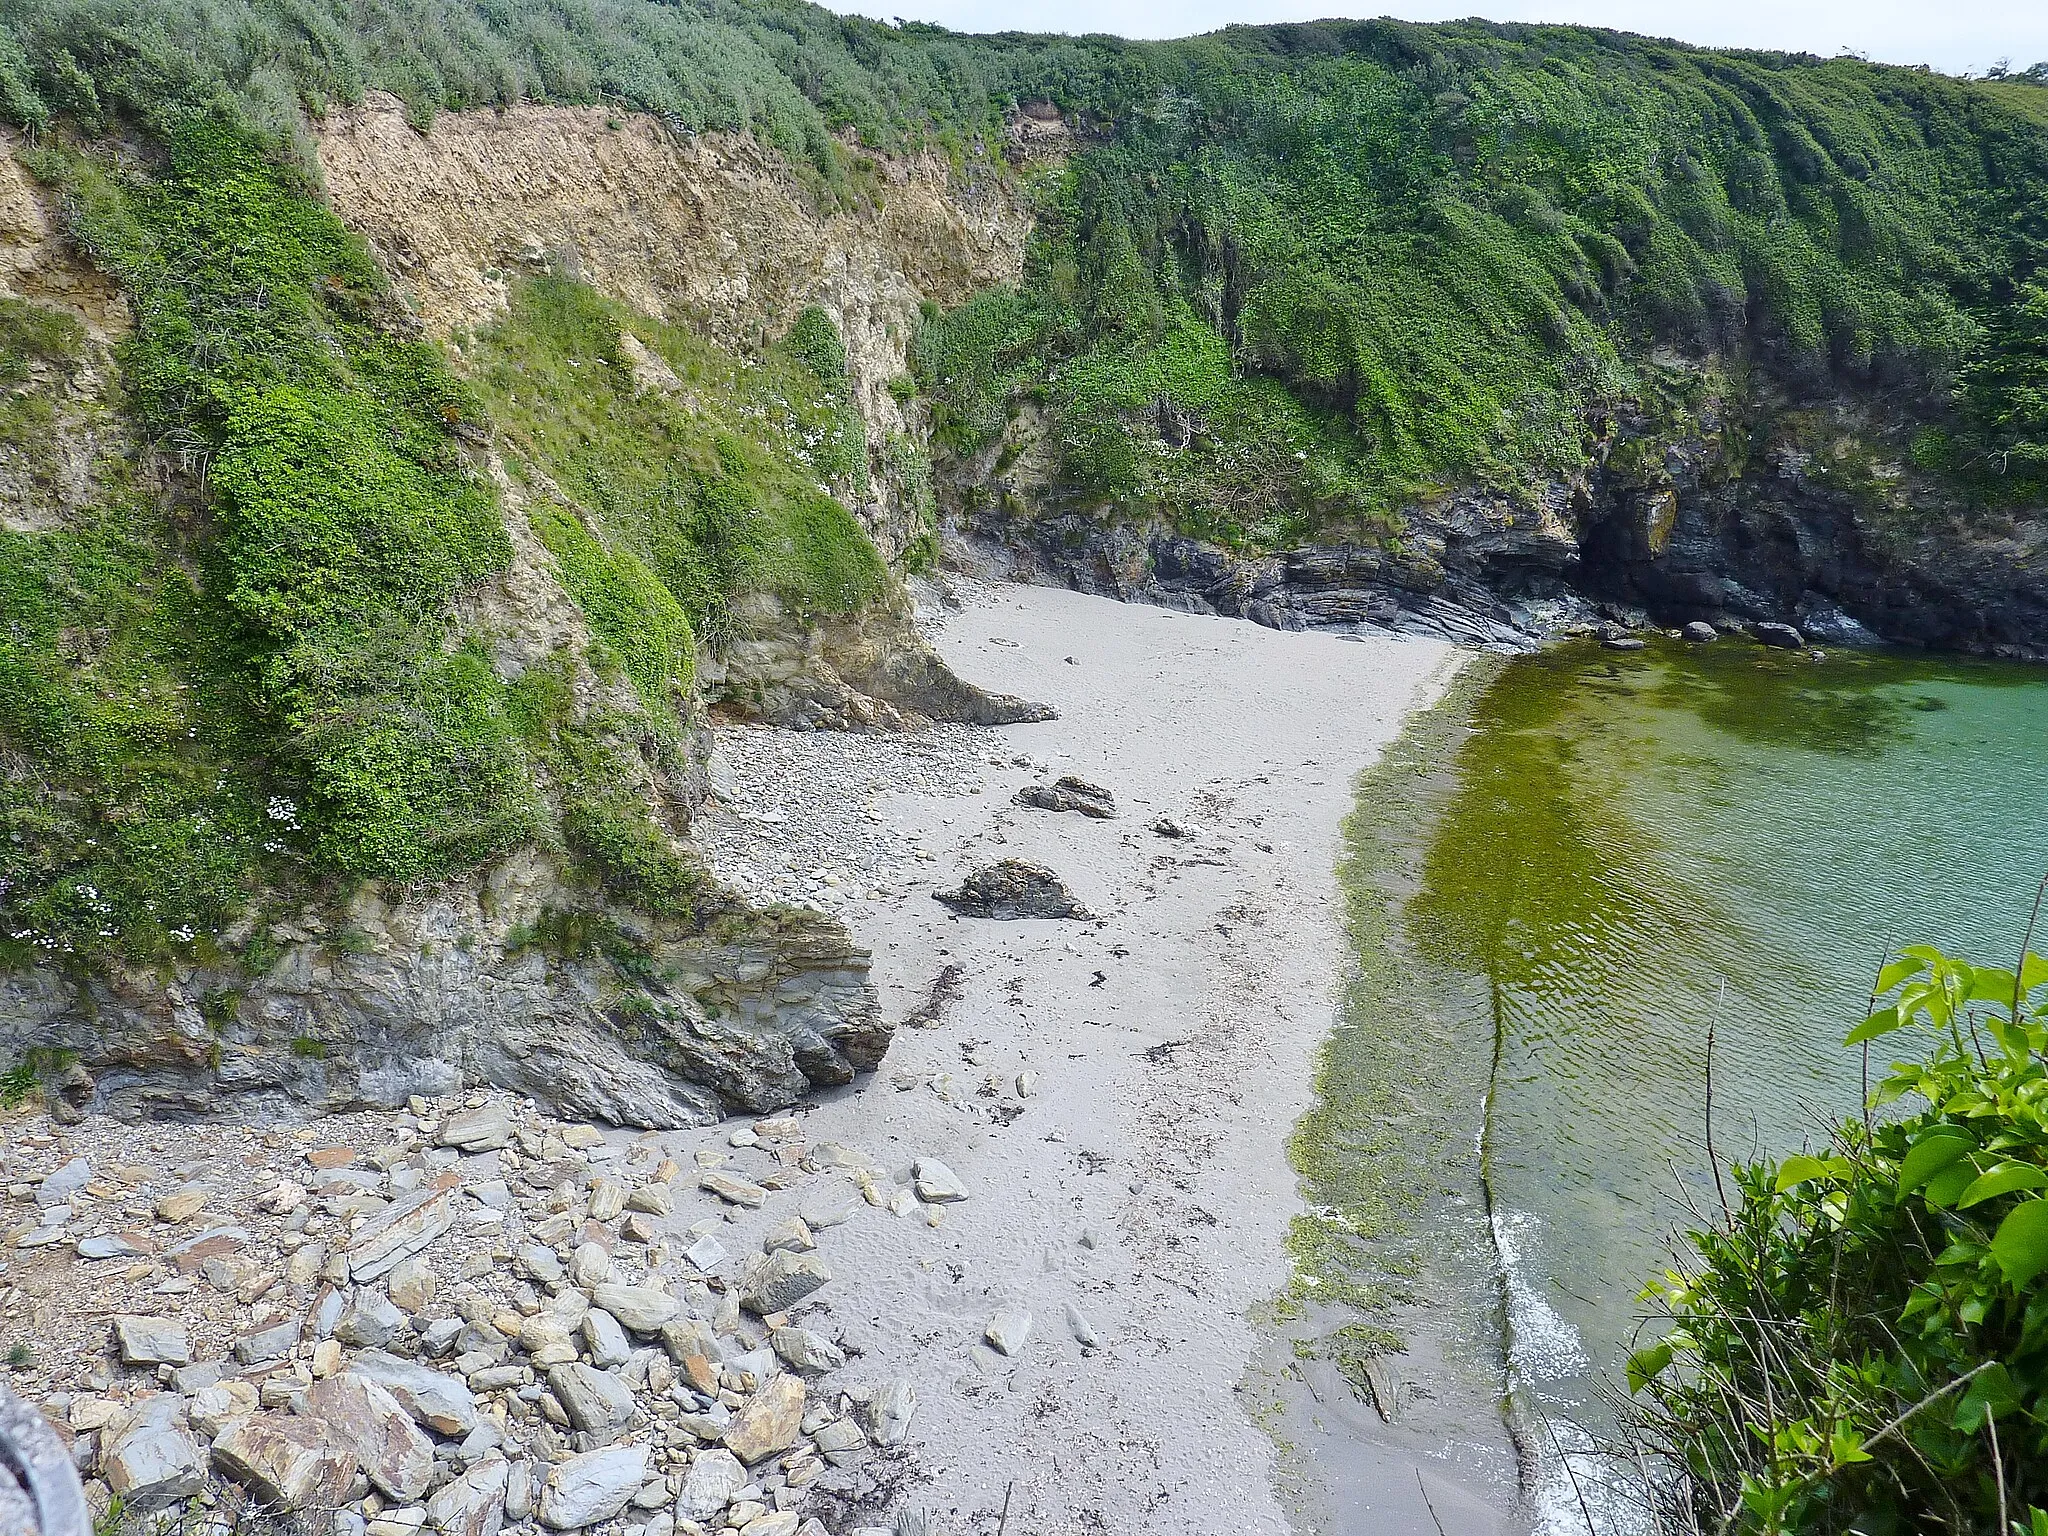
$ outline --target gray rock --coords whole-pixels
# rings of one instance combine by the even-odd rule
[[[294,1318],[267,1328],[241,1336],[232,1347],[237,1361],[247,1364],[278,1358],[288,1353],[300,1340],[302,1329],[300,1321]]]
[[[1030,1314],[1023,1309],[1011,1307],[998,1311],[986,1326],[984,1336],[989,1345],[1006,1357],[1014,1357],[1021,1353],[1031,1335],[1033,1324]]]
[[[698,1187],[729,1203],[749,1208],[759,1208],[765,1203],[767,1191],[760,1186],[737,1176],[715,1169],[705,1169],[700,1174]]]
[[[1752,627],[1755,637],[1766,646],[1775,648],[1798,649],[1804,646],[1804,638],[1798,629],[1787,623],[1766,621],[1757,623]]]
[[[505,1513],[507,1518],[516,1522],[524,1520],[532,1513],[537,1487],[537,1479],[532,1462],[519,1461],[512,1464],[507,1480],[505,1494]]]
[[[434,1444],[387,1389],[366,1377],[346,1371],[311,1384],[297,1404],[298,1413],[321,1422],[331,1441],[350,1447],[364,1473],[380,1492],[405,1504],[425,1496],[431,1484],[435,1465]]]
[[[836,1419],[820,1427],[811,1437],[818,1450],[837,1466],[847,1465],[859,1458],[866,1448],[867,1440],[859,1426],[851,1417]]]
[[[1697,644],[1713,643],[1719,639],[1718,631],[1711,624],[1701,621],[1693,621],[1684,625],[1682,632],[1685,639],[1689,642]]]
[[[845,1354],[836,1344],[814,1331],[798,1328],[786,1327],[775,1330],[771,1336],[771,1344],[775,1354],[793,1369],[805,1374],[819,1374],[838,1369],[845,1364]]]
[[[864,1202],[858,1187],[843,1181],[836,1181],[807,1192],[800,1204],[799,1212],[806,1225],[815,1232],[843,1224],[852,1219]]]
[[[342,1503],[357,1473],[353,1448],[332,1442],[318,1421],[279,1413],[249,1415],[228,1425],[213,1447],[213,1461],[225,1474],[249,1486],[260,1500],[284,1510],[330,1509]]]
[[[515,1126],[511,1106],[503,1100],[496,1100],[480,1108],[458,1112],[448,1117],[435,1138],[437,1145],[472,1153],[505,1148],[510,1143]]]
[[[558,1284],[563,1280],[565,1272],[561,1261],[551,1249],[534,1243],[519,1246],[516,1253],[517,1261],[522,1272],[533,1281],[544,1286]]]
[[[727,1256],[727,1251],[712,1234],[706,1233],[695,1241],[684,1253],[691,1264],[704,1274],[711,1274]]]
[[[739,1299],[744,1309],[762,1316],[786,1311],[814,1293],[832,1278],[830,1269],[818,1254],[779,1250],[749,1265],[740,1280]]]
[[[601,1308],[592,1308],[583,1320],[582,1329],[593,1363],[602,1368],[613,1368],[623,1365],[632,1353],[632,1347],[620,1323],[608,1312]]]
[[[664,1326],[660,1331],[663,1345],[673,1359],[680,1362],[692,1356],[699,1356],[715,1364],[724,1360],[726,1352],[709,1325],[698,1319],[684,1319]]]
[[[969,1198],[970,1192],[961,1179],[942,1161],[933,1157],[920,1157],[913,1165],[913,1183],[918,1198],[926,1203],[937,1204],[960,1201]]]
[[[334,1327],[332,1335],[342,1342],[360,1348],[384,1348],[407,1324],[406,1314],[376,1289],[358,1290],[353,1304]]]
[[[207,1362],[172,1369],[170,1373],[170,1384],[173,1389],[183,1395],[189,1396],[218,1384],[223,1379],[224,1367],[220,1362]]]
[[[379,1278],[402,1260],[422,1252],[452,1226],[454,1218],[453,1196],[460,1181],[454,1173],[444,1173],[430,1184],[373,1217],[351,1241],[347,1253],[350,1274],[359,1283]]]
[[[186,1365],[192,1360],[189,1339],[183,1323],[170,1319],[121,1314],[114,1319],[116,1341],[123,1361],[127,1365]]]
[[[146,1400],[101,1452],[101,1475],[110,1489],[128,1505],[139,1510],[162,1506],[199,1494],[205,1483],[206,1453],[180,1420],[180,1400],[164,1393]]]
[[[441,1318],[428,1323],[421,1333],[421,1349],[431,1358],[443,1358],[453,1352],[465,1326],[460,1318]]]
[[[1029,785],[1020,790],[1015,797],[1017,803],[1030,807],[1056,812],[1074,812],[1094,819],[1107,819],[1115,816],[1115,807],[1112,795],[1107,789],[1068,774],[1051,785]]]
[[[794,1252],[806,1252],[814,1250],[817,1245],[810,1229],[800,1216],[792,1214],[776,1222],[762,1236],[762,1247],[767,1251],[787,1250]]]
[[[109,1233],[89,1236],[79,1239],[75,1246],[80,1257],[89,1260],[142,1257],[153,1251],[145,1241],[126,1233]]]
[[[1089,1320],[1073,1304],[1069,1303],[1065,1307],[1065,1318],[1070,1331],[1075,1340],[1085,1348],[1099,1347],[1099,1336]]]
[[[375,1350],[363,1353],[351,1363],[350,1369],[382,1385],[416,1421],[443,1435],[458,1437],[466,1434],[477,1425],[477,1411],[473,1394],[463,1382],[443,1372]]]
[[[576,1530],[616,1516],[626,1508],[646,1479],[648,1449],[643,1444],[610,1448],[574,1456],[550,1468],[541,1497],[539,1515],[543,1524],[557,1530]]]
[[[577,1286],[589,1288],[602,1284],[609,1278],[611,1270],[610,1254],[603,1245],[595,1242],[586,1242],[576,1246],[569,1264],[569,1279]]]
[[[481,1463],[437,1492],[427,1503],[428,1529],[440,1536],[497,1536],[507,1513],[507,1495],[512,1469],[503,1459],[492,1459]]]
[[[724,1510],[734,1495],[747,1485],[751,1477],[744,1464],[725,1449],[703,1452],[690,1467],[674,1511],[679,1518],[707,1522]]]
[[[81,1156],[72,1158],[51,1173],[34,1188],[35,1205],[42,1209],[69,1204],[72,1196],[84,1187],[91,1179],[92,1167],[89,1160]]]
[[[635,1409],[633,1394],[619,1377],[591,1366],[576,1362],[553,1367],[548,1373],[548,1384],[574,1426],[606,1439],[615,1435],[631,1422]]]
[[[681,1309],[679,1302],[665,1292],[654,1287],[601,1284],[592,1289],[591,1304],[609,1313],[626,1328],[638,1333],[653,1333],[677,1317]]]
[[[867,1424],[871,1437],[877,1444],[888,1447],[900,1444],[906,1437],[918,1404],[916,1393],[908,1380],[897,1378],[886,1383],[874,1393],[866,1409]]]
[[[1020,860],[1006,859],[973,871],[957,890],[934,893],[936,899],[964,916],[1002,920],[1035,919],[1088,919],[1094,916],[1075,900],[1057,875],[1047,868]]]

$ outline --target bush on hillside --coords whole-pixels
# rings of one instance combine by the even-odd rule
[[[1639,1427],[1673,1467],[1686,1509],[1702,1529],[1763,1533],[2048,1532],[2048,959],[2029,953],[2020,972],[1974,965],[1916,946],[1881,973],[1879,1007],[1847,1037],[1852,1047],[1898,1036],[1920,1047],[1873,1091],[1866,1116],[1843,1121],[1820,1151],[1734,1169],[1741,1200],[1722,1225],[1691,1234],[1693,1262],[1650,1288],[1669,1328],[1629,1362]]]

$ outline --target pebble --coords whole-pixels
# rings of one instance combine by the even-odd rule
[[[1020,1308],[1006,1308],[997,1312],[984,1329],[984,1337],[987,1343],[1005,1357],[1014,1357],[1020,1354],[1028,1342],[1032,1332],[1033,1320],[1028,1312]]]

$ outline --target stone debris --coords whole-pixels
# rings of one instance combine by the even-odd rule
[[[1040,919],[1092,919],[1093,914],[1079,904],[1053,870],[1017,859],[1006,859],[971,872],[956,890],[934,892],[935,898],[963,916],[999,920]]]
[[[536,1528],[615,1536],[821,1536],[802,1508],[814,1487],[872,1491],[868,1462],[903,1455],[917,1401],[906,1381],[835,1384],[858,1348],[832,1313],[832,1231],[891,1203],[931,1215],[969,1191],[945,1163],[921,1156],[893,1175],[867,1150],[806,1140],[801,1114],[766,1116],[691,1152],[646,1136],[629,1143],[547,1117],[530,1101],[481,1094],[393,1113],[330,1117],[315,1133],[198,1127],[205,1149],[165,1137],[153,1167],[131,1161],[149,1130],[97,1121],[78,1134],[94,1159],[38,1133],[0,1143],[0,1183],[33,1213],[27,1225],[0,1226],[0,1318],[27,1317],[43,1362],[10,1373],[9,1381],[65,1423],[99,1509],[117,1496],[136,1511],[216,1498],[223,1479],[279,1511],[298,1511],[337,1536],[532,1536]],[[214,1223],[151,1240],[149,1220]],[[125,1173],[93,1172],[118,1144]]]
[[[1769,647],[1785,649],[1802,649],[1806,642],[1799,629],[1788,623],[1765,621],[1752,625],[1752,631],[1758,641]]]
[[[1015,1307],[999,1310],[985,1327],[984,1340],[1000,1354],[1006,1357],[1014,1357],[1022,1353],[1031,1336],[1033,1321],[1028,1311]]]
[[[1107,789],[1069,774],[1060,778],[1050,785],[1032,784],[1020,789],[1014,798],[1018,804],[1053,812],[1074,812],[1095,819],[1110,819],[1116,815],[1113,797]]]
[[[939,1204],[966,1200],[970,1193],[962,1180],[944,1162],[932,1157],[918,1158],[913,1167],[913,1186],[919,1199],[929,1204]]]
[[[192,1359],[187,1329],[177,1321],[162,1318],[122,1315],[116,1317],[114,1323],[116,1342],[122,1362],[129,1365],[185,1365]]]

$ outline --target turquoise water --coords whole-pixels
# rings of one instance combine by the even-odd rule
[[[1713,1029],[1713,1144],[1723,1159],[1789,1151],[1860,1102],[1863,1061],[1838,1043],[1862,1012],[1886,949],[1929,940],[1969,956],[2012,964],[2035,886],[2048,864],[2048,670],[1837,653],[1819,662],[1731,640],[1700,649],[1661,645],[1631,656],[1581,646],[1511,663],[1478,703],[1455,791],[1429,842],[1422,885],[1405,912],[1409,939],[1438,963],[1480,981],[1473,1027],[1499,1040],[1485,1152],[1497,1236],[1508,1259],[1508,1308],[1516,1381],[1550,1416],[1599,1425],[1602,1387],[1617,1381],[1645,1278],[1662,1268],[1673,1234],[1717,1202],[1706,1156],[1707,1037]]]

